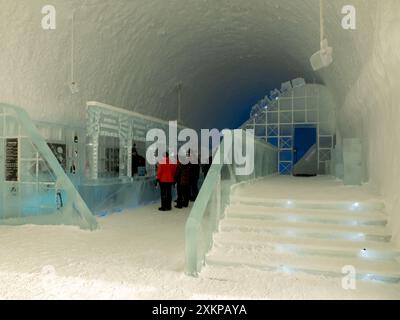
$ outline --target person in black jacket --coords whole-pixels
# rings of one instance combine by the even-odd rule
[[[204,179],[205,179],[212,164],[213,158],[214,157],[210,156],[208,162],[208,163],[202,165],[202,171],[204,175]]]
[[[199,191],[198,188],[198,184],[200,173],[200,165],[198,161],[191,161],[190,174],[190,201],[194,202],[196,199]]]
[[[138,168],[140,167],[144,167],[146,166],[146,162],[145,158],[139,155],[135,147],[132,152],[132,176],[133,176],[138,174]]]
[[[177,185],[177,190],[178,196],[177,201],[176,208],[180,209],[183,207],[187,208],[189,204],[190,190],[190,180],[191,164],[189,163],[185,164],[179,163],[178,164],[175,176],[175,181]]]

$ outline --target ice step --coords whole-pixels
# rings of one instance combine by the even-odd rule
[[[263,270],[271,271],[302,272],[321,275],[344,277],[342,271],[344,266],[351,266],[355,268],[357,278],[363,280],[371,280],[388,282],[393,283],[400,283],[400,264],[396,262],[386,261],[377,261],[360,258],[324,257],[315,257],[291,255],[284,253],[280,253],[274,250],[251,250],[223,247],[213,249],[206,259],[206,263],[210,266],[231,267],[248,267]]]
[[[377,200],[361,201],[363,202],[351,201],[311,200],[267,199],[252,197],[246,197],[238,195],[232,195],[230,199],[231,204],[248,204],[268,207],[283,208],[311,209],[332,210],[346,210],[355,212],[374,211],[382,211],[385,207],[383,201]]]
[[[223,246],[233,248],[256,249],[261,250],[267,247],[272,248],[281,252],[285,252],[300,255],[341,256],[344,257],[362,257],[369,259],[395,260],[400,257],[400,250],[388,243],[360,241],[327,240],[321,239],[299,238],[271,237],[262,237],[257,233],[222,232],[214,236],[214,244],[216,248]]]
[[[321,223],[278,221],[272,221],[256,219],[246,219],[226,218],[220,222],[220,231],[225,232],[233,231],[252,232],[260,232],[275,236],[311,237],[319,238],[332,239],[359,240],[385,241],[388,242],[391,238],[391,233],[386,227],[380,226],[360,226],[340,225]]]
[[[312,222],[338,224],[349,225],[378,225],[383,226],[387,225],[387,216],[381,212],[365,212],[341,211],[329,210],[307,209],[296,209],[276,208],[251,205],[230,205],[226,211],[228,218],[251,219],[279,220],[290,221],[295,221]]]

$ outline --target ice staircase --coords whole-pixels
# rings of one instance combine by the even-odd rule
[[[309,273],[317,275],[343,277],[344,266],[355,267],[356,278],[360,280],[393,283],[400,283],[400,252],[390,243],[391,237],[383,202],[378,201],[356,202],[343,201],[293,200],[272,200],[236,195],[231,196],[230,206],[226,209],[225,217],[220,224],[220,230],[214,237],[214,247],[205,259],[209,268],[243,267],[269,271],[298,272]]]

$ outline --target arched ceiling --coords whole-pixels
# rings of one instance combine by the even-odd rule
[[[26,107],[34,117],[49,120],[80,121],[84,116],[84,105],[87,100],[96,100],[166,119],[177,119],[177,84],[182,83],[182,120],[189,126],[196,128],[219,127],[238,127],[253,103],[284,81],[303,76],[309,81],[325,82],[342,95],[360,71],[360,63],[368,56],[372,18],[377,1],[352,0],[358,10],[359,24],[365,27],[362,31],[344,31],[341,26],[341,9],[348,1],[336,0],[326,1],[326,30],[328,39],[335,50],[335,64],[325,71],[316,73],[311,70],[309,58],[319,47],[319,0],[109,0],[52,0],[57,12],[57,30],[45,31],[40,28],[41,8],[50,2],[39,0],[1,0],[1,41],[3,45],[0,64],[0,80],[7,84],[0,96],[3,100]],[[73,96],[69,90],[71,62],[71,15],[75,11],[75,78],[81,91]]]

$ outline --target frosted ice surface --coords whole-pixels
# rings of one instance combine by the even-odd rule
[[[362,145],[360,139],[344,139],[343,144],[343,152],[344,174],[344,185],[358,185],[362,183]]]

